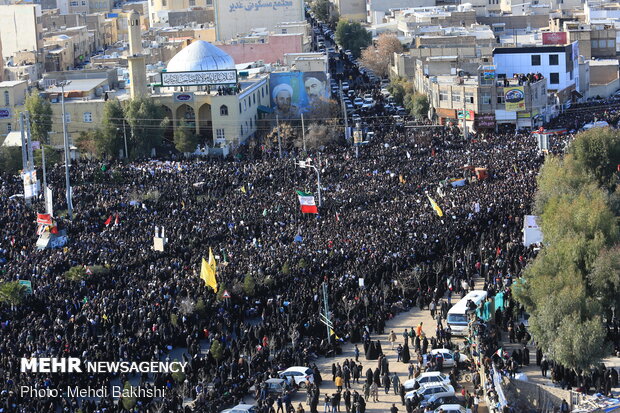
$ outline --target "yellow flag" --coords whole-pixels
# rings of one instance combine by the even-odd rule
[[[427,195],[427,196],[432,207],[435,211],[439,217],[443,217],[443,212],[442,210],[436,202],[436,201],[431,198],[431,197]]]
[[[244,184],[240,189],[241,192],[245,194],[246,194],[246,190]]]
[[[208,264],[204,258],[202,259],[201,268],[200,278],[204,280],[206,285],[210,287],[217,293],[218,289],[216,278],[216,264],[215,259],[213,256],[212,250],[210,248],[209,255],[209,260]]]
[[[335,337],[336,341],[337,340],[341,338],[337,336],[334,330],[330,328],[330,335],[336,336]]]
[[[399,180],[401,184],[406,184],[407,181],[404,178],[402,174],[400,175],[399,176]]]

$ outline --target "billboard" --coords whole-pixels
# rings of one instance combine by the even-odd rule
[[[458,115],[458,119],[462,119],[461,120],[465,117],[463,116],[466,115],[466,120],[473,120],[475,117],[475,112],[472,110],[468,110],[464,111],[462,110],[458,110],[457,115]]]
[[[521,111],[525,110],[525,95],[523,86],[512,86],[504,88],[505,98],[505,111]]]
[[[484,66],[482,67],[483,71],[483,78],[486,79],[495,79],[496,70],[496,66],[492,65],[488,66]]]
[[[24,171],[21,173],[24,186],[24,195],[25,199],[30,199],[34,198],[38,196],[36,170],[29,171]]]
[[[161,85],[165,87],[176,86],[189,86],[212,85],[233,85],[237,83],[237,71],[234,69],[230,70],[212,70],[188,72],[161,72]]]
[[[495,114],[490,113],[486,113],[484,114],[477,114],[475,122],[477,126],[477,128],[495,128],[495,124],[496,122],[495,118]]]
[[[542,32],[542,41],[543,45],[563,45],[567,43],[567,32]]]
[[[273,31],[277,25],[283,22],[298,22],[304,20],[304,1],[300,0],[214,0],[215,12],[215,23],[217,40],[224,41],[233,39],[239,34],[246,34],[258,27],[268,32]]]
[[[270,74],[270,88],[271,106],[279,119],[296,119],[303,113],[307,112],[321,101],[328,98],[328,87],[327,77],[324,72],[278,72]]]

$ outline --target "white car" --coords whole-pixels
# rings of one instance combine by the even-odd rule
[[[349,90],[349,86],[348,82],[342,82],[342,89],[343,91],[347,91]]]
[[[435,413],[469,413],[472,411],[471,410],[457,404],[446,404],[442,405],[433,412]]]
[[[430,355],[437,356],[435,355],[441,354],[443,358],[443,367],[449,368],[454,366],[455,362],[454,361],[454,353],[448,349],[442,348],[440,349],[434,349],[430,351]],[[459,361],[462,362],[466,361],[468,359],[466,355],[460,353]],[[426,363],[428,359],[428,355],[424,355],[424,363]]]
[[[450,384],[450,380],[449,376],[440,372],[436,371],[422,373],[422,374],[416,378],[405,381],[403,385],[406,391],[414,390],[414,387],[416,382],[420,384],[420,387],[429,384],[429,383]]]
[[[423,397],[422,403],[425,405],[434,401],[436,398],[450,396],[454,396],[455,394],[454,388],[450,385],[442,384],[433,384],[435,383],[425,385],[414,391],[412,391],[406,394],[406,399],[411,399],[415,393]]]
[[[355,98],[353,102],[354,105],[357,106],[362,106],[364,104],[364,100],[361,98]]]
[[[363,101],[362,108],[367,109],[374,107],[375,103],[373,99],[371,98],[365,98]]]
[[[222,410],[221,413],[256,413],[256,407],[255,405],[247,404],[239,404],[229,409]]]
[[[288,380],[291,376],[296,385],[300,387],[305,387],[306,382],[314,383],[314,379],[313,370],[307,367],[295,366],[279,372],[279,377]]]

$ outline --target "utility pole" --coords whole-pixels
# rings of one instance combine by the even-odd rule
[[[128,157],[128,150],[127,143],[126,128],[126,124],[124,118],[123,121],[123,130],[124,140],[125,156],[126,160]]]
[[[43,189],[45,204],[46,209],[46,213],[52,214],[50,213],[52,212],[47,210],[48,202],[48,193],[46,177],[46,168],[45,151],[44,146],[45,145],[41,144],[42,157],[42,161],[43,183]]]
[[[279,157],[281,160],[282,156],[282,151],[281,140],[279,123],[279,119],[278,114],[276,114],[277,132],[278,141],[279,153]]]
[[[70,166],[69,161],[70,157],[66,121],[66,115],[64,97],[64,87],[70,83],[70,81],[63,81],[60,83],[61,91],[61,98],[62,118],[64,147],[65,167],[66,195],[69,219],[72,220],[73,216],[72,196],[71,192],[70,179]]]
[[[31,132],[30,119],[30,115],[28,111],[25,112],[26,131],[27,147],[28,165],[28,169],[30,170],[34,170],[34,162],[32,142]]]
[[[26,141],[25,134],[24,116],[23,112],[20,112],[20,116],[19,123],[20,121],[21,140],[22,146],[21,144],[22,154],[22,163],[23,171],[26,172],[28,164],[27,155]]]
[[[301,113],[302,134],[303,148],[304,152],[306,152],[306,145],[305,134],[304,117],[303,113]]]
[[[348,139],[347,132],[348,134],[348,116],[344,102],[342,86],[342,81],[340,80],[339,82],[340,98],[345,124],[345,138]]]
[[[328,291],[328,287],[326,279],[322,284],[323,302],[323,311],[320,315],[321,321],[325,324],[328,338],[328,343],[331,344],[331,330],[333,330],[333,325],[330,319],[329,314]]]

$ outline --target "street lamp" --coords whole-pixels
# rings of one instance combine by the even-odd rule
[[[63,135],[65,166],[66,190],[66,195],[68,210],[68,216],[71,221],[73,217],[73,211],[71,191],[70,180],[70,163],[69,165],[70,159],[68,137],[67,132],[66,119],[66,115],[64,97],[64,87],[70,84],[72,81],[61,81],[55,85],[61,87],[61,101],[62,115]]]
[[[318,206],[321,207],[322,203],[321,191],[320,172],[318,168],[310,163],[311,161],[309,160],[307,161],[299,161],[297,165],[301,168],[303,169],[310,168],[314,169],[317,175],[317,179],[318,199]]]
[[[122,131],[123,129],[124,145],[124,157],[127,158],[128,158],[128,149],[127,145],[126,128],[126,124],[124,118],[123,121],[123,126]],[[116,128],[118,132],[119,130],[120,132],[120,128]]]

